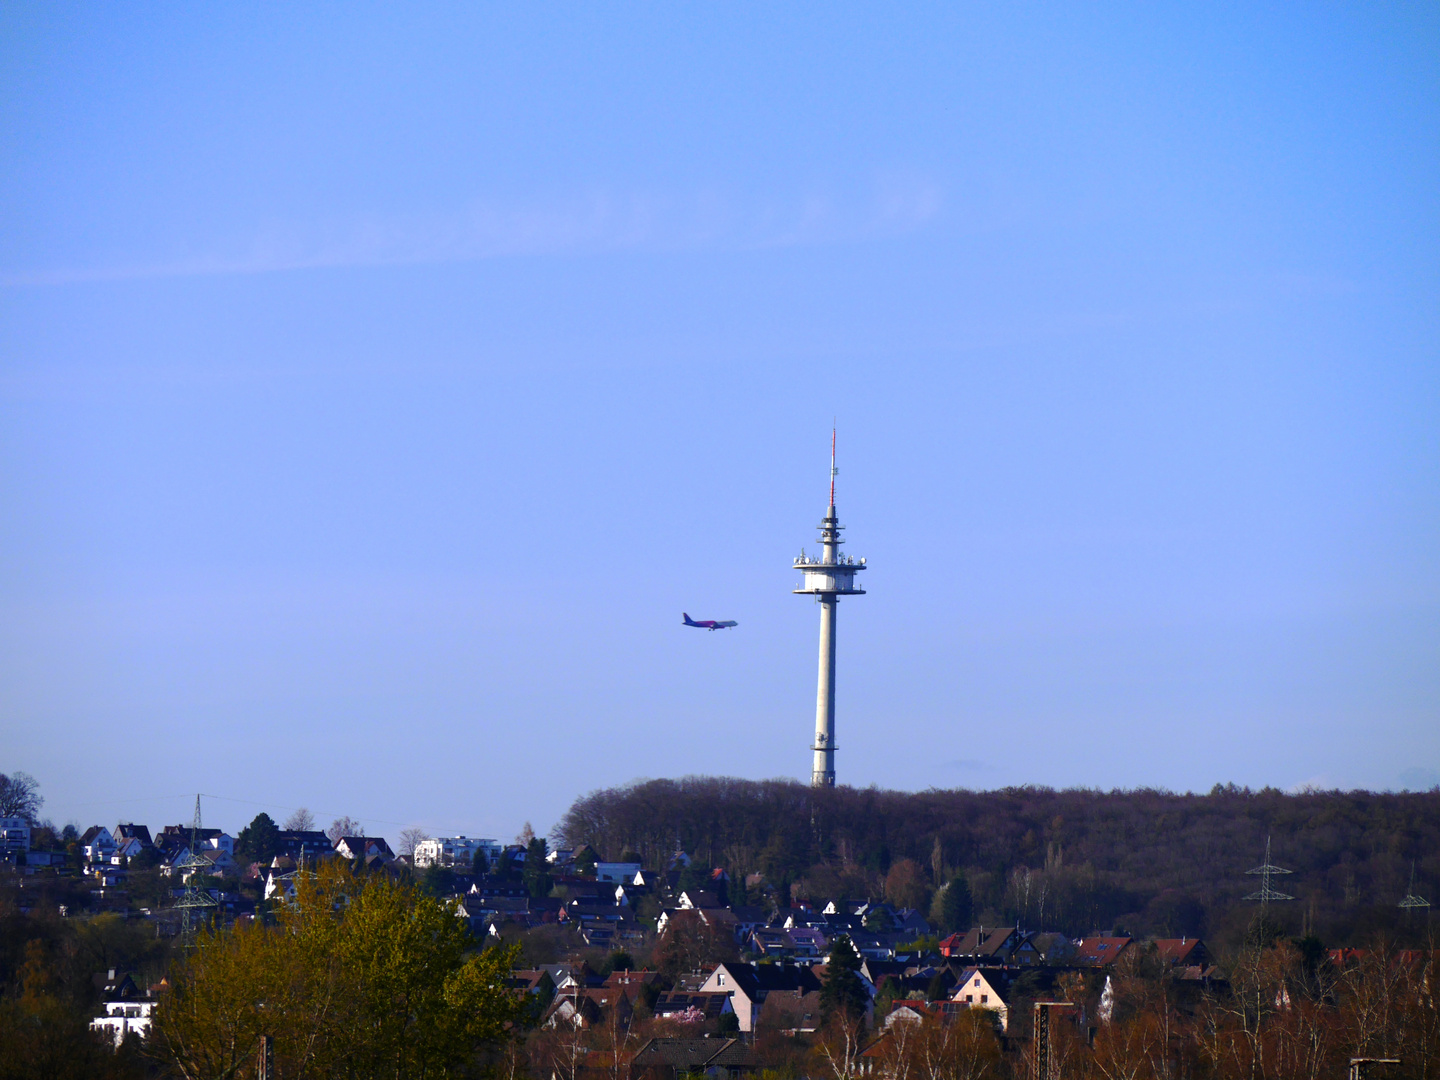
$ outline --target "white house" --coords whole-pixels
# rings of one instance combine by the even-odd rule
[[[350,860],[378,856],[387,861],[394,860],[394,855],[389,846],[382,837],[342,837],[336,842],[335,851],[343,858]]]
[[[123,1041],[127,1034],[134,1032],[143,1039],[148,1036],[151,1022],[151,1014],[155,1004],[154,1000],[118,1000],[105,1002],[105,1014],[92,1020],[90,1026],[91,1030],[104,1033],[113,1045],[117,1045]]]
[[[952,1002],[963,1003],[973,1008],[989,1009],[997,1013],[1001,1032],[1008,1030],[1008,1003],[1004,995],[990,981],[986,974],[977,968],[966,969],[951,995]]]
[[[29,823],[23,818],[16,817],[0,818],[0,857],[8,856],[12,858],[18,854],[30,852],[31,834]]]
[[[138,838],[133,836],[120,839],[116,844],[116,848],[110,858],[110,862],[114,865],[121,865],[125,859],[134,858],[141,854],[145,849],[144,843]]]
[[[492,866],[498,862],[503,851],[502,845],[495,839],[468,838],[464,836],[450,837],[432,837],[419,841],[414,850],[414,866],[424,868],[433,865],[468,868],[472,865],[476,852],[483,852]]]
[[[100,826],[92,826],[85,832],[80,841],[85,858],[89,862],[108,861],[115,852],[116,846],[113,836],[107,827]]]

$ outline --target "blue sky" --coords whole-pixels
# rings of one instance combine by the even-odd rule
[[[500,837],[551,826],[578,793],[651,775],[808,776],[818,615],[789,568],[823,511],[831,418],[840,426],[839,506],[871,594],[840,605],[840,781],[893,787],[1306,785],[1389,788],[1440,783],[1440,12],[1432,5],[643,6],[506,9],[473,5],[186,8],[9,4],[0,16],[0,766],[37,776],[56,821],[182,820],[199,789],[210,819],[236,829],[260,809],[354,815],[383,835],[406,825]],[[683,630],[680,611],[741,622],[720,635]]]

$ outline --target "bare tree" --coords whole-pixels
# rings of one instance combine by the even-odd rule
[[[20,817],[33,826],[37,824],[39,810],[45,801],[38,791],[38,782],[25,772],[17,772],[11,775],[0,774],[0,817]]]
[[[849,1016],[842,1012],[836,1014],[817,1036],[815,1043],[816,1056],[824,1069],[836,1080],[852,1080],[858,1075],[860,1067],[860,1055],[864,1048],[865,1027],[863,1017]]]
[[[365,837],[365,831],[363,825],[358,821],[346,815],[335,819],[327,829],[326,834],[333,845],[338,843],[342,837]]]
[[[400,831],[397,852],[400,857],[413,858],[416,846],[428,836],[427,830],[417,827],[410,827]]]
[[[316,822],[314,815],[306,808],[302,807],[297,809],[286,819],[283,828],[288,831],[310,831],[314,830]]]

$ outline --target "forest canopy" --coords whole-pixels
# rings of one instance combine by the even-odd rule
[[[900,862],[912,896],[916,869],[931,893],[960,875],[969,886],[976,921],[1082,934],[1098,929],[1157,935],[1210,934],[1239,930],[1252,913],[1242,898],[1260,886],[1246,871],[1261,864],[1268,836],[1275,863],[1293,871],[1281,883],[1298,899],[1280,910],[1301,929],[1337,942],[1380,929],[1405,929],[1396,904],[1406,893],[1413,865],[1420,884],[1440,880],[1440,790],[1418,793],[1311,791],[1296,794],[1219,785],[1203,796],[1150,789],[1123,791],[1026,787],[990,791],[932,790],[912,793],[866,788],[813,789],[796,781],[689,777],[597,790],[575,801],[556,830],[566,846],[591,845],[608,858],[630,848],[657,866],[681,849],[706,866],[726,868],[732,880],[782,903],[798,897],[884,896]]]

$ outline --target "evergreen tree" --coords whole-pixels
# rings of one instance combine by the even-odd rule
[[[476,850],[472,862],[472,874],[477,880],[482,878],[489,872],[489,864],[487,856],[483,848]]]
[[[860,973],[862,960],[848,935],[841,935],[833,942],[820,993],[821,1020],[826,1023],[838,1014],[853,1020],[862,1018],[869,1002],[868,992]]]
[[[596,852],[590,845],[586,844],[576,853],[574,868],[576,875],[584,877],[595,875],[596,865],[599,860]]]
[[[271,862],[276,852],[276,839],[278,828],[268,814],[261,812],[241,832],[236,842],[237,861],[244,863],[253,862],[265,865]]]
[[[527,847],[523,876],[525,887],[532,898],[542,898],[549,895],[551,885],[551,877],[548,871],[548,849],[546,840],[542,837],[536,837],[530,841]]]
[[[941,900],[942,927],[949,932],[958,932],[968,930],[973,916],[973,901],[968,884],[963,876],[957,875],[945,888]]]

